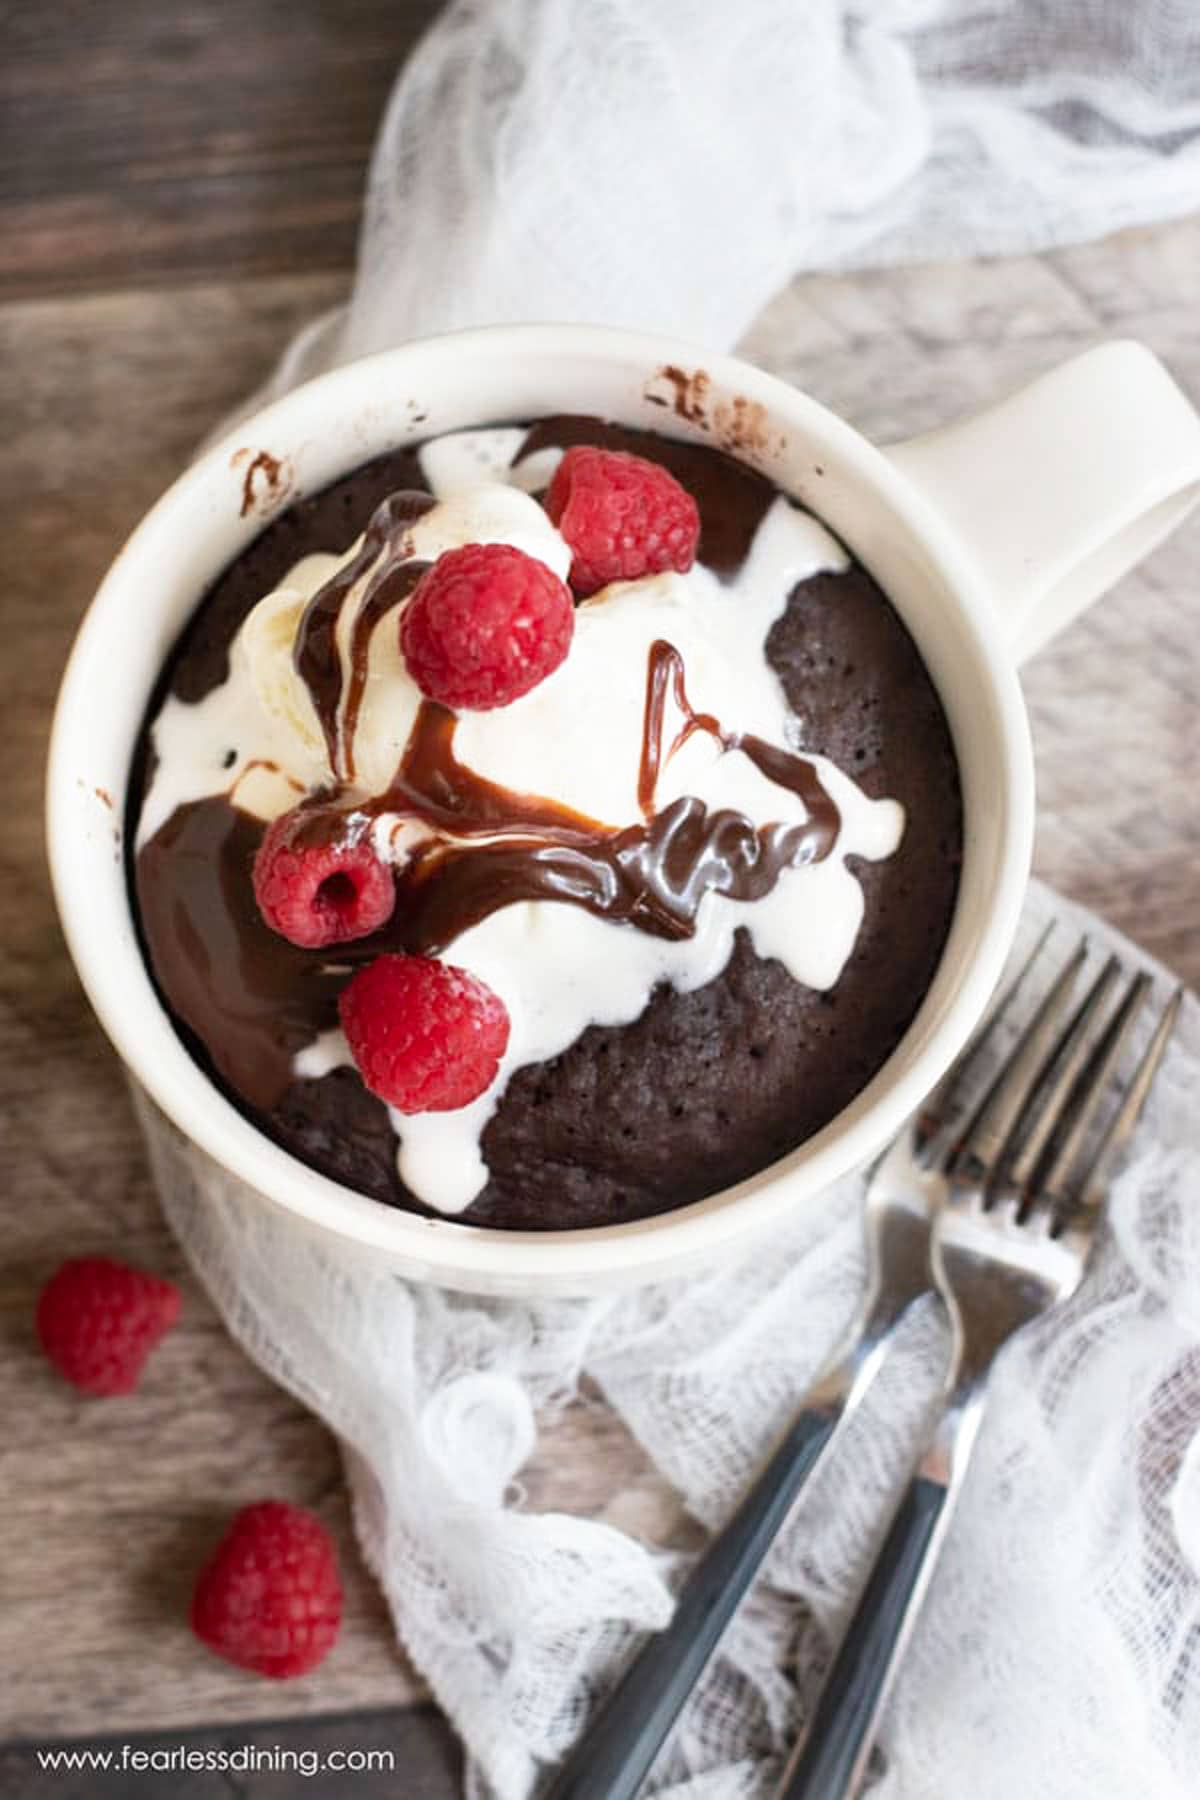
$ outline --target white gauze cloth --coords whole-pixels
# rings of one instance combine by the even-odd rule
[[[733,344],[796,270],[1035,250],[1194,210],[1200,201],[1200,8],[1186,0],[745,0],[461,0],[449,6],[399,76],[371,164],[355,289],[349,306],[319,321],[293,344],[269,389],[276,393],[329,366],[423,335],[471,325],[540,319],[660,328],[717,350]]]
[[[797,268],[1033,249],[1192,209],[1200,191],[1200,12],[1182,0],[859,0],[748,0],[728,8],[693,0],[462,0],[445,13],[398,80],[372,164],[357,284],[349,306],[303,333],[269,384],[274,393],[327,366],[426,332],[488,321],[580,318],[663,328],[719,348],[732,342]],[[586,1708],[645,1630],[665,1624],[687,1557],[663,1554],[606,1523],[523,1508],[516,1483],[542,1422],[585,1393],[616,1411],[698,1520],[720,1524],[851,1316],[861,1280],[860,1182],[850,1179],[809,1205],[739,1267],[624,1297],[533,1305],[455,1297],[404,1282],[246,1198],[144,1105],[147,1136],[167,1215],[234,1335],[259,1364],[328,1422],[342,1441],[362,1547],[389,1597],[399,1634],[469,1747],[471,1793],[523,1800],[580,1728]],[[1011,1346],[994,1374],[986,1426],[936,1583],[884,1725],[878,1795],[890,1800],[1010,1800],[1165,1800],[1193,1792],[1200,1759],[1200,1192],[1200,1009],[1189,999],[1130,1166],[1113,1195],[1111,1232],[1078,1298]],[[769,1580],[742,1613],[655,1775],[652,1792],[689,1800],[766,1794],[861,1578],[940,1367],[941,1332],[931,1311],[911,1319],[868,1412],[772,1557]],[[1084,924],[1078,911],[1034,887],[1024,933],[1053,913]],[[1117,940],[1088,920],[1095,945]]]

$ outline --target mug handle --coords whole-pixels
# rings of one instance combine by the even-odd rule
[[[980,575],[1006,630],[1017,662],[1032,655],[1161,541],[1200,499],[1200,417],[1156,356],[1138,342],[1123,340],[1089,350],[979,413],[888,448],[885,454],[940,516]]]

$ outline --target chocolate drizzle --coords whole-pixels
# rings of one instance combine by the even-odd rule
[[[138,854],[136,865],[137,894],[143,929],[155,951],[156,971],[171,1000],[173,1010],[193,1034],[219,1075],[255,1107],[273,1106],[291,1084],[294,1055],[337,1020],[337,996],[345,977],[330,971],[321,958],[291,945],[265,925],[256,907],[249,873],[262,831],[261,823],[218,796],[181,806]]]
[[[756,901],[772,889],[784,869],[827,858],[837,839],[841,818],[810,760],[746,734],[727,733],[712,715],[695,712],[688,699],[683,659],[675,646],[658,639],[649,652],[638,790],[643,819],[626,827],[603,824],[546,797],[520,793],[492,782],[459,761],[454,751],[455,715],[434,702],[422,701],[396,776],[386,792],[346,807],[328,795],[314,800],[301,839],[307,843],[356,841],[384,814],[428,828],[397,870],[397,904],[391,923],[372,938],[343,948],[351,961],[387,948],[428,955],[442,951],[461,933],[506,905],[533,900],[566,902],[670,940],[693,936],[699,905],[710,890],[741,901]],[[655,789],[665,762],[698,730],[750,757],[768,780],[799,795],[809,816],[801,823],[756,825],[733,808],[710,811],[700,798],[685,796],[655,811]],[[664,751],[667,695],[671,695],[683,721]]]
[[[698,730],[714,737],[726,751],[741,750],[769,781],[798,795],[810,816],[803,827],[805,838],[791,858],[792,864],[823,860],[831,852],[840,828],[840,812],[824,787],[811,760],[748,733],[727,733],[712,714],[697,713],[687,697],[685,664],[677,649],[664,640],[656,640],[649,653],[642,751],[639,765],[638,800],[643,813],[649,817],[661,768]],[[668,691],[684,721],[664,755],[662,747]]]
[[[406,600],[431,564],[425,561],[413,559],[384,569],[367,589],[353,623],[350,646],[350,675],[341,725],[342,758],[346,779],[355,777],[354,742],[367,676],[371,637],[376,627],[385,615]]]
[[[681,654],[665,640],[655,640],[648,657],[646,695],[637,795],[639,806],[646,817],[651,813],[661,766],[698,730],[707,732],[728,748],[728,742],[718,722],[712,715],[695,713],[687,696],[685,670]],[[676,706],[683,716],[684,722],[663,757],[663,739],[668,692],[673,695]]]
[[[366,682],[371,634],[384,615],[405,600],[428,564],[412,561],[411,525],[435,504],[430,494],[405,490],[389,496],[374,512],[357,556],[318,590],[303,613],[294,648],[294,666],[309,690],[326,742],[336,787],[311,801],[302,838],[308,843],[357,840],[384,814],[426,828],[396,872],[397,907],[385,931],[346,950],[353,961],[386,947],[427,954],[442,952],[461,933],[504,906],[527,900],[563,901],[669,940],[690,937],[703,896],[712,890],[746,902],[769,893],[784,869],[825,858],[836,841],[841,818],[810,760],[747,734],[729,733],[713,715],[695,711],[688,698],[683,658],[674,646],[659,639],[649,652],[637,794],[642,820],[620,827],[585,817],[546,797],[519,793],[493,783],[459,761],[454,750],[455,716],[434,702],[422,701],[397,773],[384,793],[346,803],[346,788],[355,781],[354,738]],[[750,757],[768,780],[800,796],[808,816],[800,825],[755,824],[733,809],[709,810],[700,798],[685,796],[656,812],[655,795],[662,768],[696,731]],[[348,595],[374,566],[351,628],[347,680],[337,638]],[[682,720],[669,743],[665,741],[669,700]]]
[[[419,490],[401,490],[388,496],[373,513],[356,556],[315,592],[302,615],[293,650],[294,667],[310,694],[326,743],[331,768],[341,780],[353,779],[353,736],[365,681],[370,634],[384,613],[408,594],[427,564],[402,560],[411,553],[410,527],[436,504],[433,495]],[[364,597],[351,635],[351,674],[344,719],[338,724],[344,679],[336,635],[347,596],[378,559],[382,562]]]

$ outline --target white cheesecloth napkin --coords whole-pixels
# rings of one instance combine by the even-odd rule
[[[271,392],[345,359],[445,327],[531,317],[657,326],[718,348],[731,344],[796,269],[1031,249],[1193,209],[1200,198],[1200,11],[1188,0],[807,0],[744,0],[732,7],[678,0],[461,0],[444,14],[398,79],[372,165],[357,283],[349,307],[312,326],[284,357]],[[468,1746],[472,1795],[522,1800],[577,1733],[587,1706],[643,1630],[664,1624],[687,1557],[662,1554],[606,1522],[523,1509],[516,1483],[543,1421],[577,1397],[614,1410],[705,1526],[722,1522],[851,1315],[861,1278],[860,1183],[852,1178],[810,1204],[740,1266],[615,1298],[535,1304],[481,1301],[410,1284],[242,1199],[169,1132],[148,1135],[167,1215],[234,1335],[260,1365],[329,1423],[342,1441],[363,1551],[391,1601],[398,1633]],[[1009,1346],[994,1374],[986,1424],[944,1559],[882,1731],[877,1795],[888,1799],[1163,1800],[1195,1792],[1200,1759],[1200,1191],[1200,1006],[1189,999],[1131,1164],[1114,1191],[1108,1236],[1078,1297]],[[768,1582],[740,1615],[651,1785],[676,1800],[765,1795],[856,1590],[939,1366],[938,1322],[929,1311],[912,1319],[865,1418],[774,1554]],[[1022,942],[1051,914],[1139,959],[1100,924],[1036,885],[1028,898]]]

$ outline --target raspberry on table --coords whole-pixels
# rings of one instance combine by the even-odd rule
[[[468,544],[444,552],[418,583],[400,619],[400,643],[409,672],[425,696],[450,708],[483,711],[506,705],[531,690],[561,665],[569,650],[575,625],[572,598],[567,585],[545,564],[508,544]]]
[[[402,955],[383,955],[356,973],[339,996],[339,1015],[354,1059],[365,1085],[388,1104],[405,1113],[454,1110],[475,1100],[492,1082],[508,1042],[511,1021],[503,1001],[481,981],[463,969],[436,959]]]
[[[546,511],[573,553],[569,584],[583,598],[614,581],[634,579],[671,570],[684,573],[694,562],[700,535],[700,517],[695,500],[664,467],[638,455],[586,445],[567,448],[552,480],[545,501]]]
[[[37,1305],[36,1330],[48,1359],[69,1382],[93,1395],[110,1396],[133,1392],[150,1352],[179,1317],[181,1294],[173,1283],[104,1257],[86,1257],[65,1261],[42,1289]]]
[[[252,878],[257,905],[266,925],[299,947],[316,948],[365,936],[386,923],[395,906],[395,884],[390,866],[379,858],[366,839],[345,843],[305,843],[305,829],[313,815],[298,807],[274,820],[265,832],[254,861]]]
[[[322,1522],[305,1508],[270,1499],[243,1507],[234,1517],[220,1544],[196,1580],[191,1607],[191,1628],[204,1644],[229,1662],[279,1680],[304,1674],[321,1662],[336,1640],[341,1622],[342,1594],[334,1544]]]

